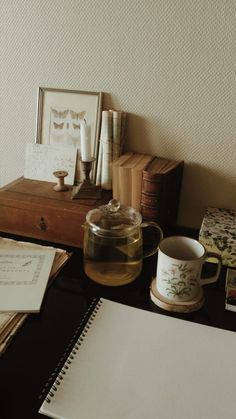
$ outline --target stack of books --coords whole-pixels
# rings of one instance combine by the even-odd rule
[[[141,199],[141,212],[144,220],[155,220],[163,227],[173,227],[176,225],[181,188],[184,163],[183,161],[176,161],[159,157],[155,157],[145,170],[143,172]]]
[[[1,288],[0,309],[0,356],[3,354],[18,331],[23,324],[30,312],[39,311],[42,301],[44,293],[44,289],[56,276],[69,259],[72,254],[62,249],[49,246],[43,246],[29,242],[19,241],[0,237],[0,250],[2,264],[6,253],[11,260],[11,270],[17,277],[16,281],[9,282],[7,276],[11,274],[10,269],[6,270],[2,269],[0,281]],[[44,278],[40,278],[39,268],[44,269],[42,265],[43,261],[43,255],[46,252],[54,254],[53,262],[48,262],[49,275]],[[32,273],[35,270],[34,278],[28,284],[25,278],[27,266],[32,268]],[[35,256],[40,251],[40,261],[35,267],[35,261],[31,258]],[[21,257],[26,257],[29,262],[21,263]],[[35,305],[36,309],[32,309],[31,304]],[[29,294],[29,288],[32,288],[31,292]],[[24,278],[20,280],[22,274]],[[13,265],[15,259],[15,265]]]
[[[141,212],[144,220],[153,220],[159,223],[163,227],[172,227],[176,224],[183,172],[184,165],[184,161],[177,161],[170,159],[137,153],[131,151],[124,154],[113,162],[112,167],[112,178],[113,198],[118,199],[120,203],[126,206],[130,206]]]

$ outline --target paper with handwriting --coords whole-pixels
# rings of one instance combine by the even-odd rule
[[[68,175],[65,179],[65,184],[72,185],[74,184],[75,169],[76,165],[77,150],[73,147],[64,147],[55,145],[33,144],[27,144],[26,147],[25,164],[24,173],[24,177],[29,179],[47,181],[52,182],[56,182],[57,180],[53,174],[54,171],[67,171]]]
[[[36,249],[0,249],[0,311],[38,312],[40,308],[53,264],[56,250],[54,249]]]

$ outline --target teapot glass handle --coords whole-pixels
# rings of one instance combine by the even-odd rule
[[[159,243],[162,240],[163,236],[163,232],[159,225],[155,222],[151,221],[147,222],[143,222],[140,226],[141,228],[145,228],[150,227],[157,229],[159,231],[158,240],[155,244],[151,249],[147,249],[143,254],[143,258],[145,258],[151,256],[156,253],[158,249]]]

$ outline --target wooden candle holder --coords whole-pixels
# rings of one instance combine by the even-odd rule
[[[92,183],[90,179],[90,174],[92,167],[93,162],[97,159],[93,158],[91,160],[87,161],[81,161],[82,166],[82,170],[84,174],[84,179],[79,185],[74,187],[72,191],[72,199],[97,199],[101,198],[101,188]]]

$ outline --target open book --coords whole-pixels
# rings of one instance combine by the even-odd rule
[[[53,418],[68,419],[149,419],[153,418],[164,419],[218,419],[235,417],[235,385],[236,365],[234,361],[236,349],[235,333],[138,309],[103,299],[101,298],[91,311],[88,310],[84,328],[78,327],[78,335],[62,368],[53,376],[55,381],[45,386],[46,396],[39,412]]]
[[[11,239],[0,237],[0,250],[7,250],[9,249],[17,251],[18,250],[26,250],[30,251],[35,249],[39,250],[40,249],[45,250],[43,249],[53,250],[55,254],[53,262],[49,276],[49,282],[55,277],[65,264],[69,258],[71,254],[64,250],[59,248],[54,248],[50,246],[43,246],[29,242],[18,241]],[[12,311],[4,312],[0,311],[0,355],[5,350],[12,338],[23,323],[27,317],[27,313],[24,312],[20,313]]]

